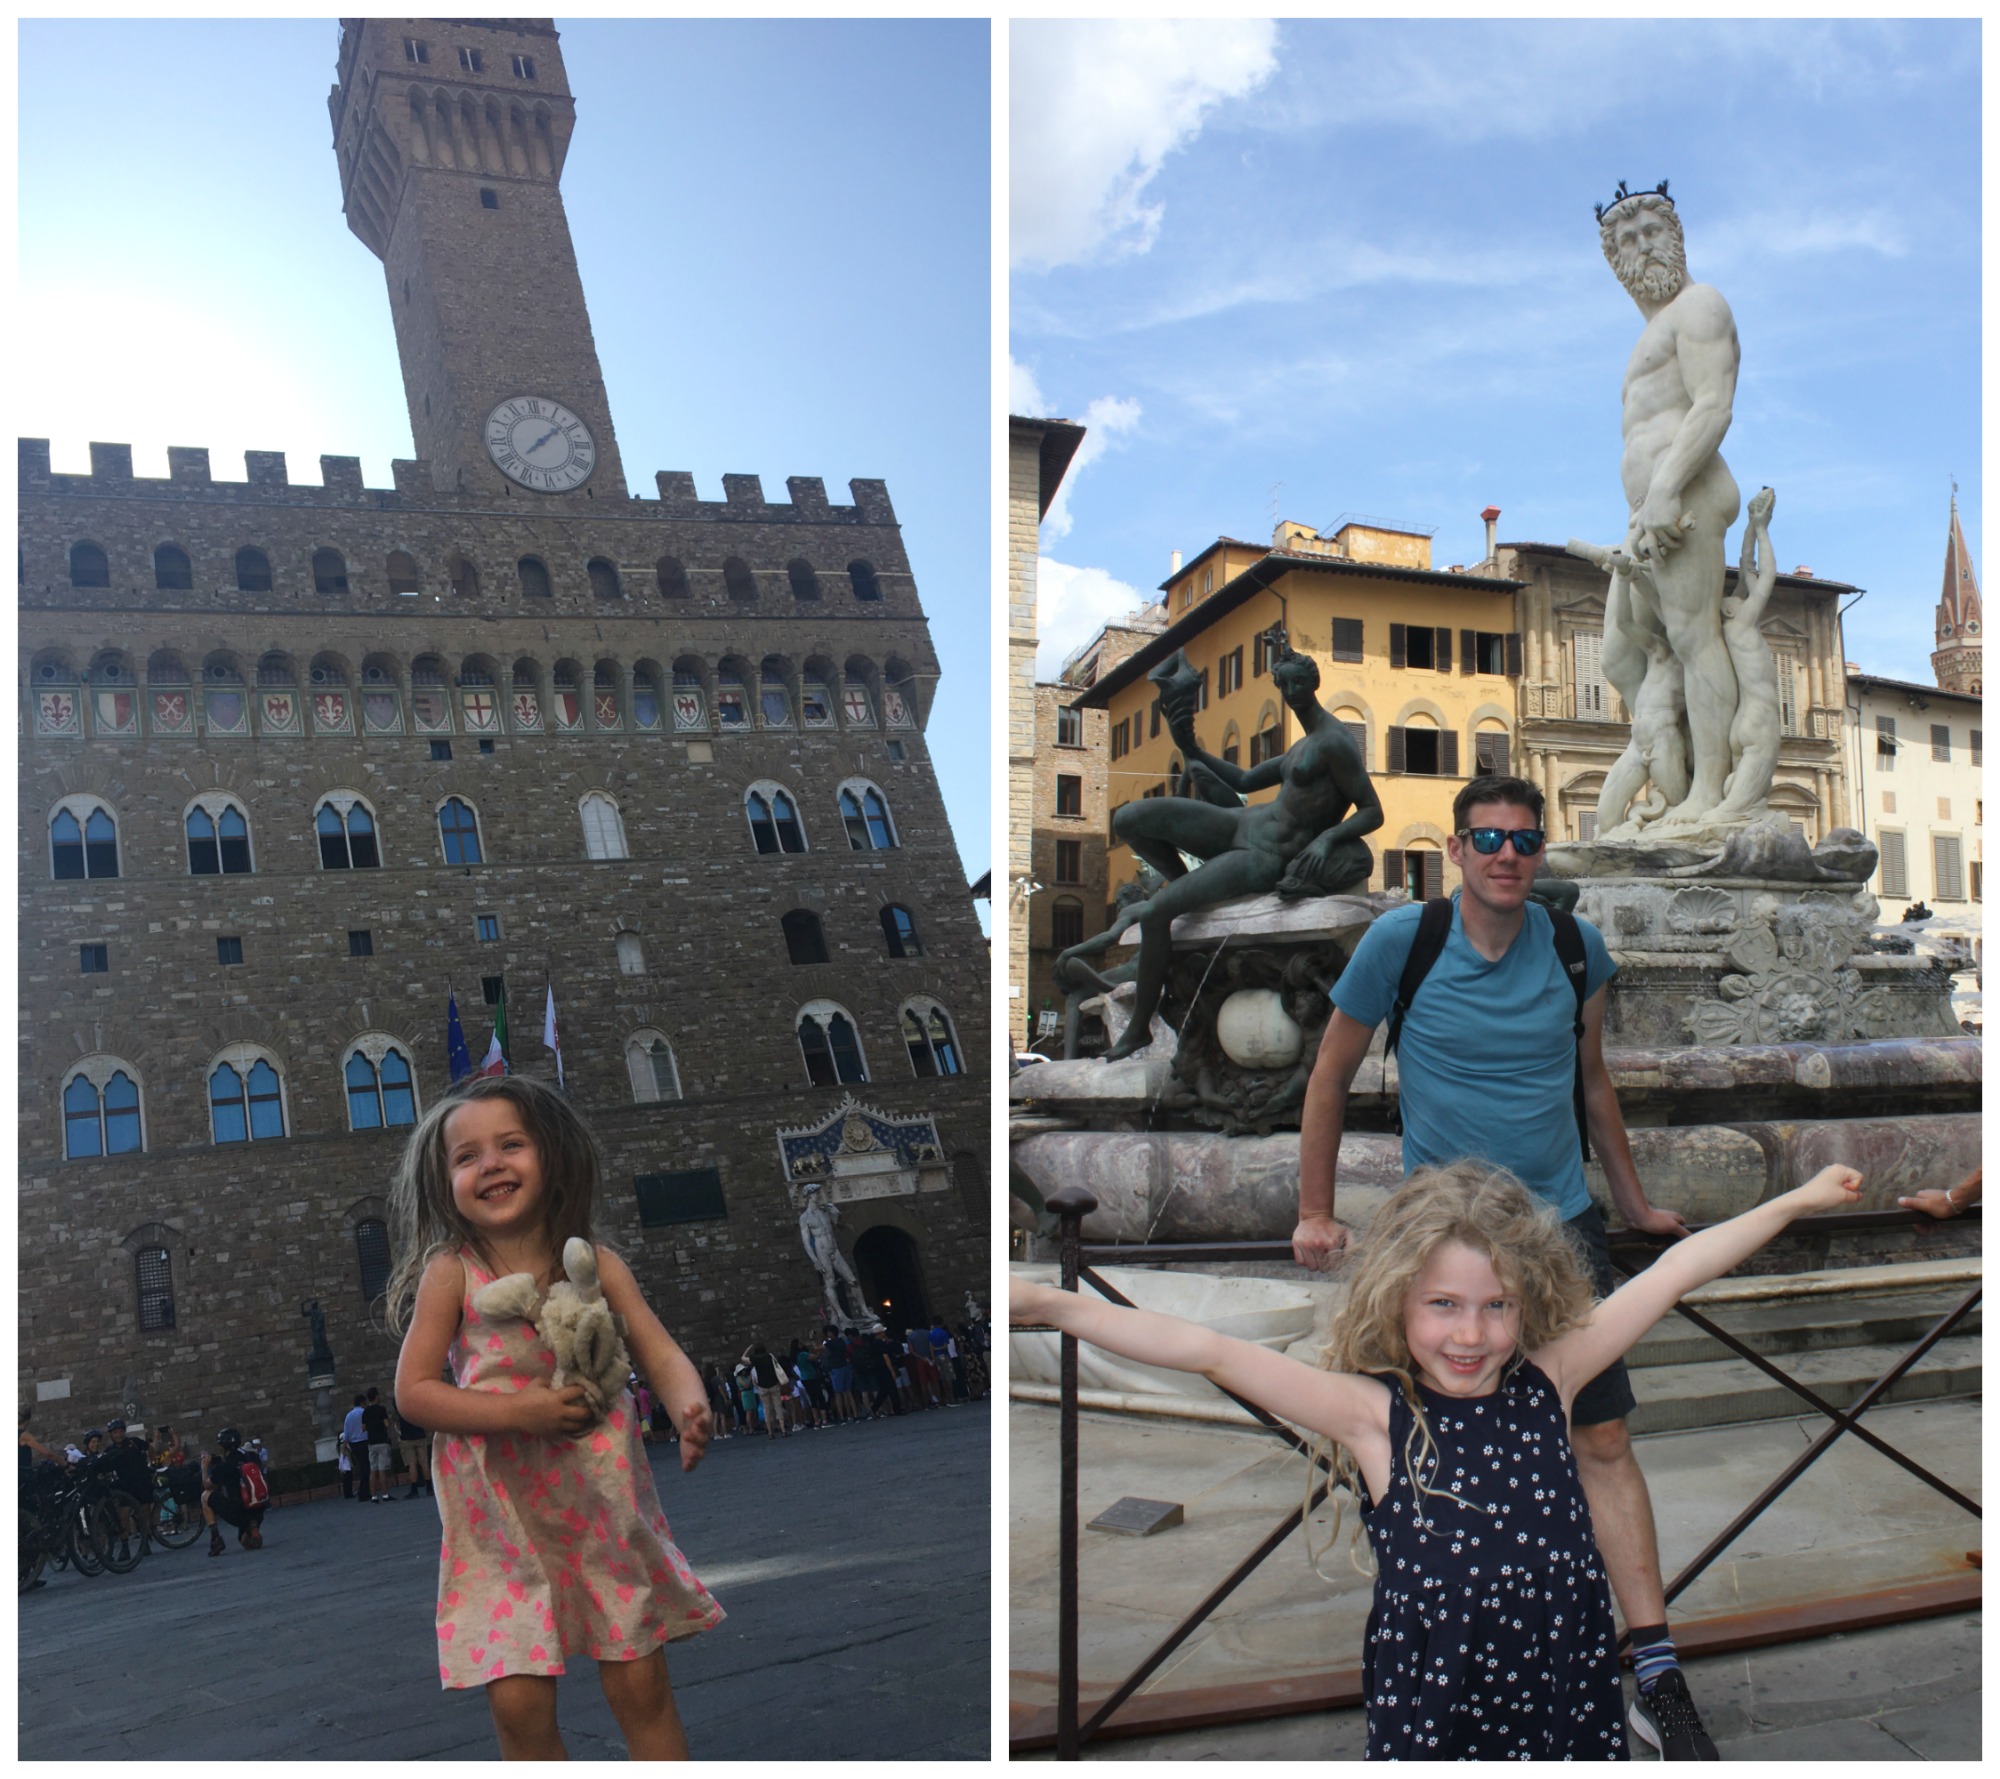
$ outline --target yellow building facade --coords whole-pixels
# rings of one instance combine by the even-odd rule
[[[1180,650],[1204,682],[1196,730],[1203,749],[1245,768],[1282,753],[1301,733],[1272,683],[1265,633],[1282,622],[1293,648],[1314,658],[1320,669],[1319,701],[1354,733],[1384,809],[1384,826],[1367,838],[1377,861],[1368,887],[1434,898],[1456,888],[1457,874],[1444,853],[1453,797],[1481,771],[1511,771],[1522,643],[1513,623],[1517,582],[1488,572],[1432,569],[1428,535],[1353,523],[1326,537],[1290,522],[1280,525],[1270,546],[1220,538],[1162,584],[1168,626],[1077,701],[1108,715],[1107,806],[1170,793],[1182,768],[1147,672]],[[1138,874],[1131,850],[1113,842],[1107,884],[1112,895]],[[1275,788],[1253,794],[1253,803],[1275,797]]]

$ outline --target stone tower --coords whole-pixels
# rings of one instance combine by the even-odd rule
[[[1976,576],[1959,520],[1954,484],[1941,597],[1936,612],[1935,631],[1937,646],[1931,658],[1937,684],[1944,690],[1975,695],[1981,694],[1981,599]]]
[[[627,489],[558,182],[576,116],[552,20],[470,20],[352,19],[344,21],[337,83],[329,98],[346,220],[384,264],[417,457],[431,465],[439,489],[622,500]]]

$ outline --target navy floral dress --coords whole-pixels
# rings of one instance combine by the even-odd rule
[[[1367,1759],[1626,1760],[1622,1697],[1607,1580],[1573,1458],[1560,1396],[1543,1372],[1524,1360],[1492,1395],[1469,1399],[1444,1396],[1418,1384],[1436,1450],[1425,1480],[1470,1502],[1414,1492],[1403,1457],[1414,1419],[1396,1378],[1382,1378],[1391,1391],[1389,1487],[1382,1503],[1361,1502],[1379,1571],[1366,1635]]]

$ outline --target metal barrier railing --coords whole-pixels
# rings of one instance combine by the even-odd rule
[[[1059,1599],[1055,1751],[1058,1759],[1079,1759],[1082,1746],[1321,1503],[1331,1485],[1323,1458],[1309,1499],[1287,1513],[1236,1567],[1080,1722],[1080,1672],[1077,1342],[1065,1333],[1060,1340],[1059,1520]],[[1683,1302],[1675,1312],[1799,1397],[1832,1423],[1665,1588],[1668,1602],[1677,1597],[1841,1436],[1850,1432],[1971,1515],[1982,1518],[1981,1506],[1859,1423],[1862,1415],[1978,1305],[1982,1291],[1977,1285],[1843,1411]],[[1094,1271],[1094,1264],[1166,1265],[1291,1259],[1291,1245],[1283,1241],[1085,1246],[1081,1223],[1098,1206],[1093,1194],[1072,1185],[1049,1196],[1045,1207],[1060,1219],[1060,1288],[1074,1292],[1085,1281],[1109,1301],[1132,1308],[1129,1300]],[[1812,1234],[1827,1234],[1911,1225],[1912,1214],[1903,1210],[1816,1216],[1808,1221]],[[1625,1231],[1612,1234],[1613,1267],[1628,1277],[1634,1269],[1618,1257],[1638,1249],[1662,1249],[1668,1240]],[[1296,1451],[1305,1452],[1307,1443],[1270,1413],[1225,1389],[1223,1393]],[[1960,1216],[1978,1220],[1976,1205]]]

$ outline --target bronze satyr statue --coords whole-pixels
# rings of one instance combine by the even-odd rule
[[[1272,680],[1305,732],[1283,755],[1244,769],[1205,752],[1196,741],[1193,719],[1198,678],[1178,654],[1149,675],[1161,687],[1162,711],[1185,763],[1187,779],[1210,795],[1143,799],[1125,803],[1113,816],[1113,834],[1165,880],[1153,895],[1122,910],[1110,928],[1061,954],[1055,980],[1066,988],[1127,977],[1126,969],[1100,976],[1081,960],[1104,951],[1135,923],[1141,930],[1132,1023],[1105,1060],[1116,1060],[1146,1046],[1169,966],[1174,917],[1234,899],[1271,893],[1292,897],[1334,895],[1367,883],[1374,856],[1360,837],[1382,825],[1383,811],[1352,736],[1317,700],[1320,672],[1311,657],[1291,651],[1281,627],[1273,630]],[[1278,797],[1264,804],[1221,807],[1207,781],[1237,796],[1277,785]],[[1204,861],[1190,871],[1182,854]]]

